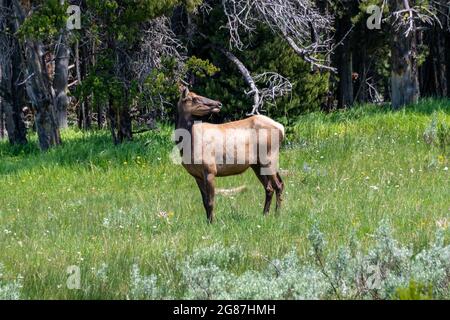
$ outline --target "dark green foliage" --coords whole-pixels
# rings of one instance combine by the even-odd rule
[[[144,22],[161,15],[168,13],[180,1],[176,0],[123,0],[119,1],[113,0],[86,0],[87,4],[88,10],[92,11],[99,20],[99,27],[104,29],[113,36],[116,41],[125,42],[132,45],[139,35],[139,26]]]
[[[69,4],[61,5],[59,0],[47,0],[45,1],[41,1],[42,3],[33,14],[27,17],[19,30],[18,34],[21,38],[42,39],[52,37],[59,33],[60,30],[65,27],[67,19],[66,11]]]
[[[203,60],[195,56],[191,56],[187,61],[185,66],[184,71],[185,74],[190,73],[195,76],[201,78],[203,78],[207,76],[212,76],[221,70],[212,64],[211,64],[209,60]]]

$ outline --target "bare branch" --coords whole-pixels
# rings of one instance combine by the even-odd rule
[[[329,16],[321,14],[310,0],[222,0],[224,11],[228,21],[226,27],[229,31],[230,35],[230,46],[242,50],[246,47],[241,38],[241,34],[252,34],[256,29],[257,22],[262,22],[274,32],[284,38],[298,55],[317,68],[333,71],[335,69],[325,65],[325,61],[319,60],[316,56],[321,53],[329,53],[331,41],[328,37],[329,31],[332,30],[333,19]]]
[[[261,100],[269,102],[275,105],[275,98],[280,97],[287,95],[291,93],[293,85],[288,79],[277,73],[273,72],[265,72],[254,77],[255,82],[258,83],[264,84],[266,87],[260,91]]]
[[[259,113],[266,101],[275,104],[275,98],[283,96],[292,93],[292,84],[288,79],[274,72],[267,72],[254,76],[252,76],[250,72],[240,60],[232,53],[226,50],[219,48],[219,49],[238,69],[244,78],[245,81],[250,88],[250,91],[246,91],[245,94],[253,96],[253,102],[252,111],[248,115],[254,115]],[[263,89],[258,89],[257,83],[265,85]]]
[[[445,27],[438,15],[449,18],[450,8],[450,1],[445,4],[441,3],[438,1],[431,1],[426,4],[422,3],[411,6],[409,0],[403,0],[403,9],[392,12],[390,16],[392,20],[393,25],[397,31],[402,30],[405,36],[408,37],[421,25],[425,27],[428,26],[439,25],[440,29]]]
[[[251,89],[251,91],[245,93],[248,95],[253,95],[253,105],[251,114],[258,114],[263,100],[261,99],[260,95],[260,91],[256,85],[256,84],[248,69],[245,66],[235,55],[228,51],[223,49],[220,49],[223,54],[234,64],[235,64],[238,69],[244,78],[244,79],[247,84]]]
[[[140,48],[133,58],[133,69],[138,76],[138,78],[142,83],[154,68],[161,68],[164,57],[172,57],[176,59],[180,68],[186,59],[186,50],[179,39],[176,36],[170,27],[170,22],[168,18],[164,16],[151,20],[148,24],[143,32]]]

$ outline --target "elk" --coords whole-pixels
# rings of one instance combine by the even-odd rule
[[[208,222],[213,223],[214,216],[215,178],[241,174],[251,167],[264,188],[265,194],[264,216],[269,213],[274,191],[276,195],[276,210],[280,209],[284,185],[280,175],[277,170],[280,144],[284,138],[284,126],[265,116],[257,115],[242,120],[221,124],[204,123],[195,121],[208,115],[219,113],[222,107],[222,103],[201,96],[189,91],[187,87],[181,86],[180,91],[181,96],[178,103],[178,117],[174,139],[180,151],[182,158],[182,165],[195,180],[200,190]]]

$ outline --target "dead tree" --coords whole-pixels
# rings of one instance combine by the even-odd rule
[[[306,61],[310,63],[313,67],[322,70],[335,71],[335,68],[331,67],[327,64],[326,58],[331,52],[332,39],[328,38],[329,30],[331,30],[333,21],[331,17],[321,13],[319,11],[310,0],[222,0],[224,11],[228,21],[226,26],[229,30],[230,36],[230,47],[234,47],[240,50],[246,47],[241,38],[241,34],[244,33],[250,34],[255,32],[258,23],[262,23],[270,28],[274,33],[279,35],[284,38],[294,51]]]
[[[155,113],[156,110],[163,118],[166,114],[166,107],[172,105],[162,93],[152,92],[146,88],[146,82],[153,71],[163,68],[163,60],[168,57],[172,58],[176,61],[174,73],[175,78],[182,76],[187,56],[187,49],[173,32],[170,21],[166,16],[161,16],[153,19],[142,26],[141,37],[139,41],[138,48],[131,58],[131,70],[133,77],[137,79],[140,92],[150,104],[153,110],[145,110],[146,113]]]
[[[322,13],[308,0],[222,0],[223,9],[227,19],[226,27],[229,31],[230,39],[230,48],[242,50],[248,45],[243,42],[243,34],[252,34],[256,31],[258,23],[266,25],[273,33],[278,35],[286,41],[295,53],[311,64],[313,69],[335,72],[335,68],[329,66],[327,59],[331,51],[332,40],[327,37],[332,27],[332,18]],[[292,85],[289,80],[278,74],[271,72],[264,73],[260,75],[253,76],[239,59],[231,51],[220,49],[224,54],[239,70],[250,89],[246,94],[253,96],[253,104],[251,114],[258,114],[265,101],[274,102],[276,97],[288,94],[292,91]],[[265,82],[266,89],[258,89],[258,83]]]
[[[70,101],[67,93],[68,91],[69,64],[70,54],[69,46],[67,44],[67,30],[62,30],[60,34],[58,42],[56,46],[55,68],[55,72],[53,82],[53,86],[55,93],[55,105],[56,117],[58,124],[59,128],[68,128],[67,109],[69,105]]]
[[[416,103],[420,97],[417,42],[418,28],[422,28],[426,26],[438,25],[442,27],[438,14],[449,7],[449,4],[441,1],[432,1],[426,5],[407,0],[388,0],[391,11],[390,15],[392,32],[391,41],[391,62],[392,66],[391,75],[391,86],[392,106],[395,110],[406,105]]]
[[[416,26],[415,22],[413,18],[404,18],[414,13],[409,5],[409,1],[405,0],[390,0],[390,5],[393,11],[394,21],[394,26],[391,38],[391,62],[392,66],[391,75],[391,85],[392,107],[396,109],[408,104],[412,104],[417,102],[420,95],[419,88],[417,59],[418,59],[417,49]]]

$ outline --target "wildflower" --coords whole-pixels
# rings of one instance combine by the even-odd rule
[[[164,218],[167,219],[168,217],[168,213],[164,211],[160,211],[158,215],[160,218]]]
[[[174,216],[174,212],[172,211],[167,212],[165,211],[160,211],[158,215],[158,217],[168,220]]]
[[[103,221],[102,225],[105,227],[109,227],[110,223],[110,220],[108,218],[104,218]]]
[[[449,226],[449,222],[447,218],[443,218],[436,221],[436,226],[441,229],[446,230]]]

